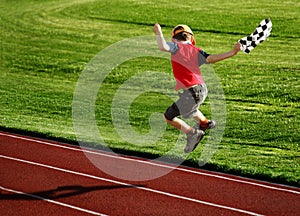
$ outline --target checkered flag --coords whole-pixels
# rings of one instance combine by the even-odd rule
[[[245,51],[244,52],[249,54],[251,50],[255,48],[256,46],[264,41],[270,36],[272,28],[272,23],[270,18],[268,18],[261,21],[261,22],[252,34],[239,40],[239,41],[241,44],[241,50]]]

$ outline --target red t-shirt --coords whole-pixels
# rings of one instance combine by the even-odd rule
[[[199,84],[203,84],[205,83],[200,70],[199,66],[201,65],[200,61],[204,61],[199,58],[207,58],[208,54],[204,52],[199,48],[190,43],[174,42],[168,43],[173,45],[170,51],[171,53],[171,57],[173,73],[176,80],[176,84],[175,89],[176,91],[180,89],[188,88],[195,85]]]

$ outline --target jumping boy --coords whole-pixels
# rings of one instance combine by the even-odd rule
[[[214,63],[231,57],[237,54],[240,51],[241,43],[236,43],[231,51],[218,54],[210,55],[194,45],[196,44],[192,30],[186,25],[178,25],[173,28],[172,33],[172,42],[166,42],[163,35],[160,25],[156,23],[153,28],[153,31],[156,35],[158,47],[161,51],[170,52],[172,65],[173,74],[176,81],[175,91],[180,91],[178,100],[167,109],[164,115],[166,122],[177,129],[183,131],[187,136],[187,144],[184,150],[187,153],[192,152],[197,146],[205,134],[205,130],[214,128],[217,123],[213,120],[209,120],[199,111],[199,107],[204,101],[207,96],[208,91],[204,81],[199,67],[203,64]],[[179,116],[186,118],[194,118],[197,122],[194,127],[189,126],[186,122],[179,118]]]

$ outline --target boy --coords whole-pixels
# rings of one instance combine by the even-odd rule
[[[167,109],[164,115],[166,122],[177,129],[183,131],[187,136],[187,144],[184,150],[187,153],[192,152],[197,146],[205,134],[205,130],[214,128],[217,123],[213,120],[209,120],[199,111],[199,107],[204,101],[207,96],[207,89],[199,67],[203,64],[214,63],[231,57],[237,54],[240,51],[241,43],[236,43],[231,51],[223,53],[210,55],[194,45],[196,44],[192,30],[186,25],[178,25],[173,28],[172,33],[172,42],[166,42],[163,35],[160,24],[156,23],[153,28],[153,31],[156,35],[157,43],[160,50],[171,53],[171,58],[173,73],[176,82],[175,91],[183,91],[183,93],[179,93],[179,99]],[[178,118],[180,115],[184,118],[194,118],[197,123],[194,127],[189,126],[186,122]]]

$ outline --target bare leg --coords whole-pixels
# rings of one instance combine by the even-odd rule
[[[194,119],[200,124],[201,122],[205,122],[206,124],[207,120],[206,118],[202,113],[202,112],[198,110],[195,116],[194,115]]]
[[[192,127],[187,124],[187,123],[180,119],[176,117],[174,118],[172,119],[174,120],[169,120],[165,118],[165,121],[172,126],[181,131],[187,134],[188,133],[191,131]]]
[[[197,121],[199,128],[200,129],[204,131],[208,129],[212,129],[216,127],[216,122],[214,120],[210,120],[206,119],[206,117],[198,110],[195,116],[194,117],[195,120]]]

